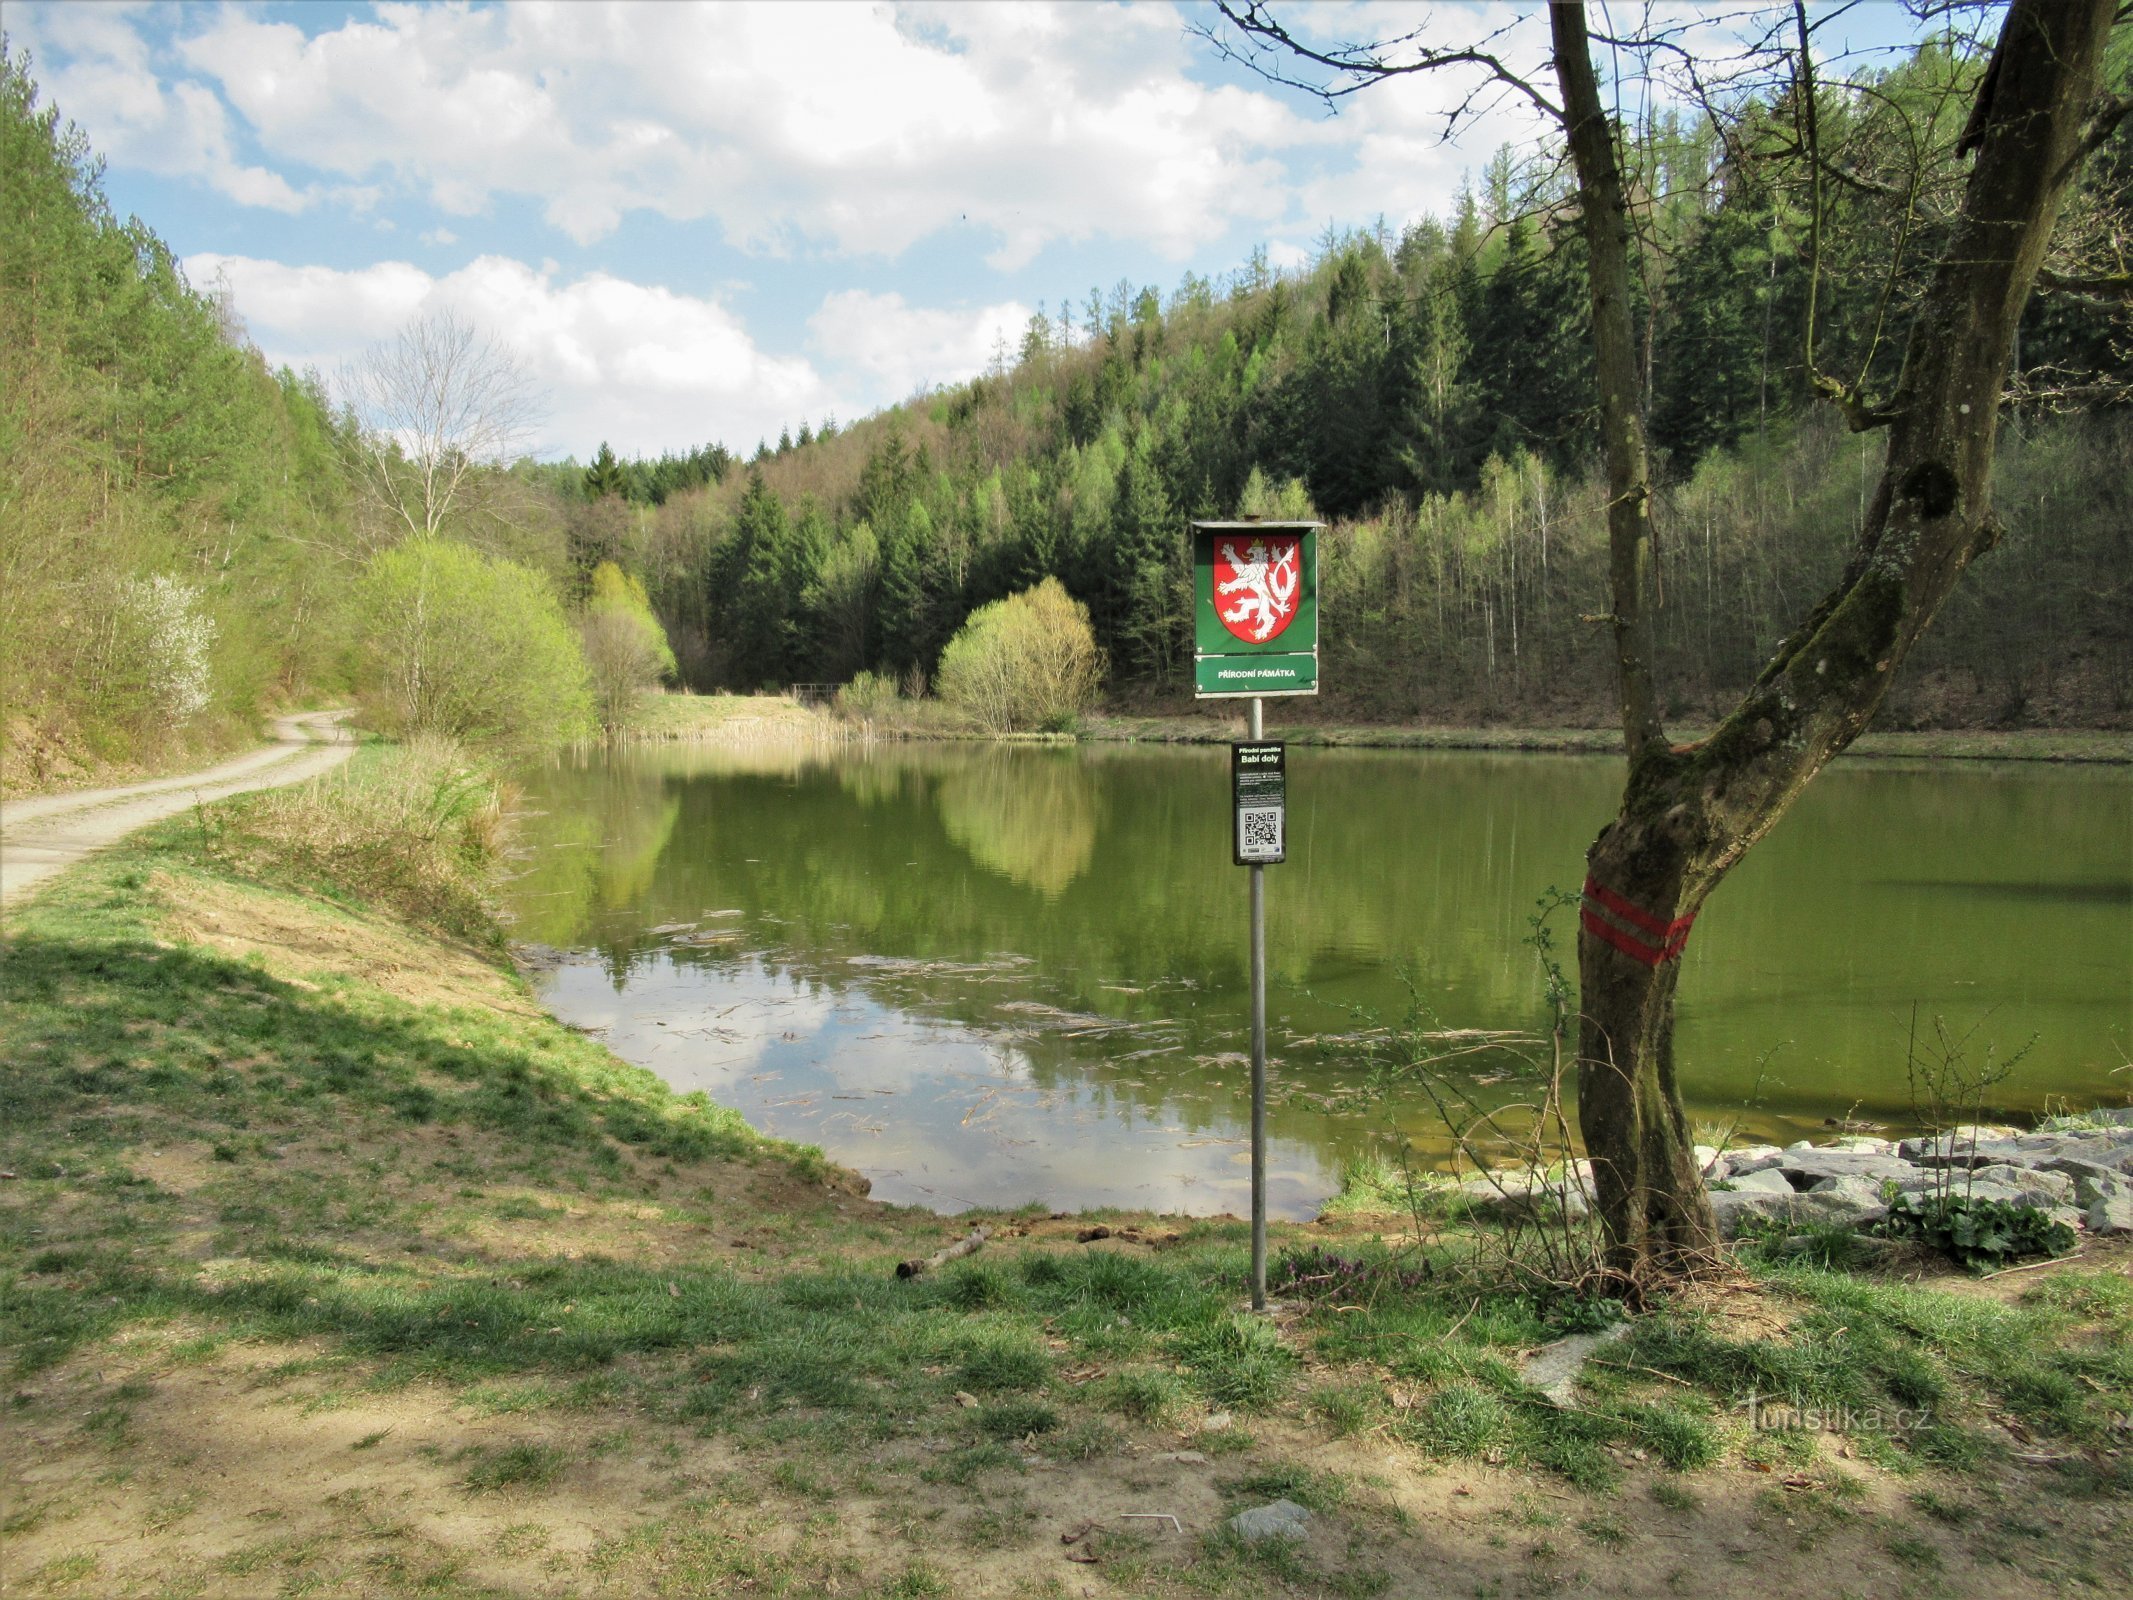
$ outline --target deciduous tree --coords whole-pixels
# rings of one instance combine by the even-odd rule
[[[341,374],[342,397],[361,423],[357,468],[373,501],[405,535],[434,537],[476,489],[481,469],[502,466],[523,443],[540,410],[526,374],[511,353],[452,311],[439,311],[412,320],[395,338],[375,345]]]

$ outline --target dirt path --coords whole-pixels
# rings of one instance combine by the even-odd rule
[[[352,739],[339,723],[351,713],[341,709],[273,719],[274,744],[199,772],[130,785],[7,802],[0,806],[0,906],[17,899],[33,885],[134,830],[206,800],[303,781],[339,766],[353,751]]]

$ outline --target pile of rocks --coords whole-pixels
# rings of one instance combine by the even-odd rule
[[[2035,1205],[2057,1220],[2096,1234],[2133,1234],[2133,1107],[2092,1112],[2071,1123],[2026,1132],[2009,1127],[1968,1126],[1945,1133],[1899,1141],[1851,1136],[1822,1146],[1805,1140],[1784,1148],[1768,1145],[1731,1149],[1696,1148],[1722,1232],[1730,1239],[1761,1223],[1868,1225],[1887,1215],[1884,1188],[1892,1183],[1896,1193],[1948,1192],[1980,1199]],[[1581,1217],[1590,1188],[1590,1163],[1578,1162],[1576,1171],[1545,1180],[1520,1172],[1497,1172],[1469,1179],[1460,1188],[1476,1209],[1499,1215],[1550,1213],[1560,1206]]]
[[[1821,1147],[1804,1141],[1785,1148],[1761,1146],[1717,1152],[1699,1150],[1721,1230],[1730,1238],[1760,1220],[1862,1226],[1886,1216],[1884,1189],[1892,1184],[1896,1193],[1948,1192],[1976,1199],[2038,1206],[2058,1221],[2099,1234],[2133,1234],[2133,1108],[2088,1114],[2079,1126],[2023,1132],[2007,1127],[1974,1126],[1902,1141],[1852,1136]]]

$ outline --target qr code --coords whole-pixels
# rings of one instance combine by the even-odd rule
[[[1282,811],[1277,808],[1239,811],[1240,853],[1247,857],[1279,857],[1282,853]]]

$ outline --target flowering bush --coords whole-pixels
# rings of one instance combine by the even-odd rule
[[[121,579],[111,608],[107,676],[108,690],[129,704],[116,708],[142,721],[158,718],[171,724],[183,723],[207,709],[213,698],[211,654],[217,634],[216,622],[205,611],[201,590],[190,584],[161,576]]]

